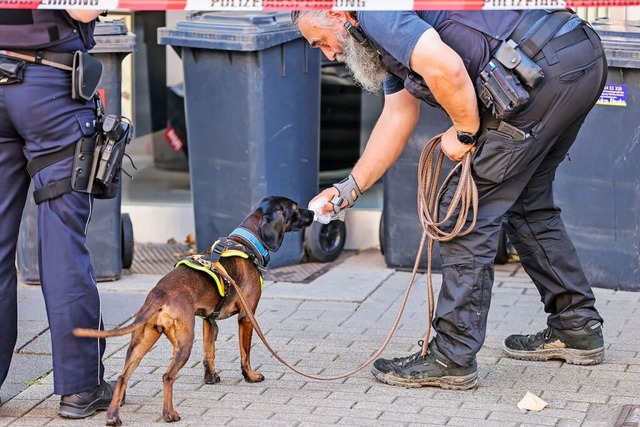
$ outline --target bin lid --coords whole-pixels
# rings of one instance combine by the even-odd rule
[[[117,19],[107,20],[101,21],[97,23],[94,32],[94,37],[96,41],[96,46],[89,52],[94,53],[105,53],[132,52],[136,50],[136,37],[134,33],[129,32],[123,19],[119,18]]]
[[[614,67],[640,69],[640,21],[603,19],[599,19],[592,23],[593,27],[600,36],[607,56],[608,65]]]
[[[158,28],[158,44],[217,50],[254,51],[262,50],[288,42],[301,37],[296,27],[291,23],[289,12],[199,12],[187,16],[187,20],[178,21],[175,28]]]

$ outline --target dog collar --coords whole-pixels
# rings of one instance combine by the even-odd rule
[[[239,236],[246,240],[252,247],[252,249],[262,257],[264,267],[268,264],[270,260],[270,256],[269,252],[262,244],[254,234],[243,228],[236,228],[231,232],[229,236],[233,236],[234,235]]]

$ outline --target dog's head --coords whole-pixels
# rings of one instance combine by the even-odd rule
[[[261,200],[258,204],[254,213],[260,217],[260,221],[258,227],[258,234],[265,247],[271,251],[277,251],[280,247],[283,241],[285,232],[302,230],[312,224],[314,218],[314,214],[311,210],[299,207],[297,203],[290,199],[280,196],[270,196]]]

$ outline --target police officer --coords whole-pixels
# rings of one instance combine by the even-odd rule
[[[96,128],[96,109],[94,103],[75,100],[71,97],[71,67],[74,51],[86,51],[95,45],[93,32],[99,12],[88,10],[8,10],[0,13],[0,170],[0,323],[0,386],[6,378],[17,337],[17,302],[15,258],[19,227],[30,180],[27,168],[29,162],[59,153],[75,145],[81,137],[94,135]],[[86,246],[86,231],[92,208],[92,195],[71,191],[38,204],[38,253],[40,276],[51,334],[54,378],[54,393],[61,395],[59,414],[64,417],[83,418],[109,406],[114,386],[103,379],[102,357],[106,342],[96,339],[78,339],[71,334],[75,327],[102,328],[101,306],[94,273]],[[65,156],[42,167],[33,177],[36,190],[71,176],[72,156]]]
[[[326,11],[294,12],[291,17],[311,46],[320,48],[328,59],[344,61],[358,82],[367,90],[385,89],[384,108],[363,153],[348,178],[317,195],[328,201],[344,199],[343,207],[353,205],[358,196],[380,178],[402,152],[419,118],[419,100],[444,108],[453,125],[442,135],[441,150],[453,161],[461,160],[468,151],[473,150],[473,176],[479,191],[477,222],[473,232],[440,244],[443,282],[436,308],[433,326],[437,334],[429,343],[427,356],[417,354],[393,359],[378,359],[371,370],[376,378],[385,383],[402,386],[437,386],[465,390],[478,384],[476,356],[484,341],[494,275],[494,263],[502,217],[507,214],[507,234],[519,255],[524,268],[538,289],[548,315],[547,328],[537,334],[509,336],[502,347],[507,356],[525,360],[561,359],[573,364],[596,364],[605,358],[600,316],[595,307],[595,298],[552,198],[552,183],[556,169],[571,147],[586,116],[599,97],[606,79],[607,65],[600,40],[588,24],[569,11],[419,11],[360,12]],[[496,102],[480,103],[478,94],[482,93],[482,77],[499,78],[493,72],[511,73],[495,59],[513,51],[522,55],[523,67],[515,70],[521,96],[515,100],[510,115],[504,113]],[[441,199],[441,212],[445,212],[453,193],[449,187]],[[332,203],[325,204],[324,212],[333,212]]]

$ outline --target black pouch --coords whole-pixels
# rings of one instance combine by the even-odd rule
[[[544,74],[541,68],[533,60],[523,53],[513,40],[509,40],[502,43],[498,48],[494,54],[494,58],[507,68],[513,70],[520,78],[523,83],[529,87],[533,88],[544,78]]]
[[[79,101],[88,102],[93,98],[96,92],[102,75],[103,65],[99,60],[84,52],[78,51],[74,54],[72,70],[72,98]]]
[[[23,81],[23,74],[26,67],[25,61],[17,60],[4,57],[0,55],[0,85],[18,84]]]
[[[493,116],[500,120],[504,120],[510,117],[525,105],[529,99],[529,95],[517,78],[513,73],[502,66],[498,61],[491,60],[486,69],[481,72],[477,83],[476,90],[480,99],[486,108],[491,109]]]

